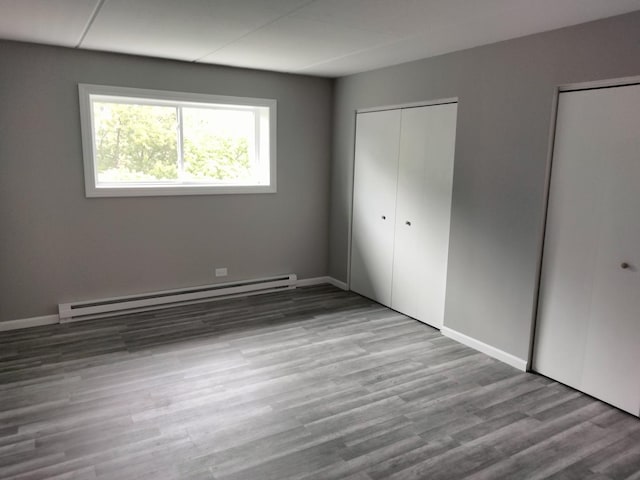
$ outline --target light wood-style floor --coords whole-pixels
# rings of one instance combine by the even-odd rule
[[[0,333],[0,479],[164,479],[285,480],[471,479],[640,480],[640,420],[539,375],[525,374],[440,335],[438,331],[349,292],[322,286],[107,319]]]

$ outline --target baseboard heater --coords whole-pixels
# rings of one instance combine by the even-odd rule
[[[98,318],[119,314],[152,310],[187,304],[198,303],[218,299],[272,292],[296,288],[297,278],[295,274],[279,276],[250,280],[199,286],[134,295],[59,304],[59,317],[61,323]]]

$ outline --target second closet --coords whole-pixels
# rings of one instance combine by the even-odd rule
[[[457,102],[434,105],[357,113],[354,182],[350,288],[354,291],[437,328],[441,328],[443,323],[448,250],[457,109]]]

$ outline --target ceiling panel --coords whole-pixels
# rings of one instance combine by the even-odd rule
[[[311,3],[297,11],[293,16],[303,18],[312,19],[360,29],[374,31],[407,37],[421,32],[433,25],[449,24],[458,23],[475,17],[490,15],[494,12],[506,9],[510,9],[523,4],[531,3],[531,0],[485,0],[479,1],[457,0],[320,0]]]
[[[0,38],[76,47],[98,3],[98,0],[0,0]]]
[[[327,22],[350,27],[381,32],[408,37],[433,27],[462,24],[500,15],[507,23],[496,26],[499,32],[512,21],[527,20],[521,16],[523,12],[534,12],[544,16],[549,24],[546,30],[616,15],[640,9],[640,0],[438,0],[316,0],[295,12],[293,16]]]
[[[605,7],[605,3],[600,0],[579,0],[579,8],[576,8],[576,0],[544,0],[528,1],[514,0],[511,4],[511,8],[503,8],[490,12],[462,17],[456,22],[439,22],[425,27],[419,32],[394,42],[361,52],[333,59],[303,68],[299,72],[315,75],[341,76],[434,56],[532,34],[606,17],[608,13],[612,15],[625,13],[640,9],[640,0],[623,0]]]
[[[186,1],[164,0],[107,0],[99,12],[86,37],[81,46],[85,48],[114,51],[193,61],[198,59],[258,28],[306,4],[311,0],[192,0]]]
[[[219,63],[237,66],[271,69],[290,72],[298,70],[310,65],[344,55],[387,44],[399,38],[379,33],[352,29],[330,23],[291,17],[285,17],[241,39],[202,59],[205,63]]]

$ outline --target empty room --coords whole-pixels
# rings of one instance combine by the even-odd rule
[[[640,0],[0,0],[0,479],[351,480],[640,480]]]

